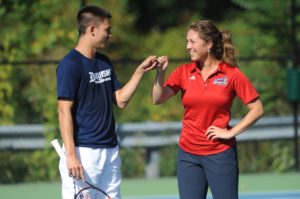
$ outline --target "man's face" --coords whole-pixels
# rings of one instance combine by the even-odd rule
[[[100,22],[96,25],[95,24],[94,33],[94,43],[96,48],[105,48],[107,46],[108,40],[112,37],[111,26],[111,20],[107,18],[104,19],[104,20]]]

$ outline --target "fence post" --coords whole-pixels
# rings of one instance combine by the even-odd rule
[[[147,153],[146,156],[147,160],[146,161],[145,174],[146,178],[156,178],[160,176],[160,168],[159,170],[160,157],[159,148],[147,148],[146,153]]]
[[[298,104],[300,100],[300,70],[295,68],[293,68],[288,70],[287,83],[288,99],[290,100],[292,108],[293,113],[293,117],[294,137],[294,150],[295,166],[295,170],[298,171],[299,169],[299,143],[298,138],[299,140],[298,131]]]

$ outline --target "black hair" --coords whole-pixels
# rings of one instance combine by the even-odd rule
[[[87,27],[93,23],[95,24],[99,21],[103,21],[104,19],[108,19],[112,18],[112,16],[110,12],[98,6],[93,5],[89,5],[82,8],[80,10],[77,15],[77,27],[79,34],[80,35],[81,35],[85,34],[86,30]]]

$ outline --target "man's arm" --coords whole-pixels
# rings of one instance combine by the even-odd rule
[[[120,89],[116,91],[115,90],[114,96],[117,107],[124,109],[127,105],[134,94],[145,72],[146,72],[153,69],[157,64],[157,60],[156,56],[150,56],[144,60],[136,69],[132,76],[125,86]]]
[[[82,179],[84,180],[83,168],[80,161],[77,158],[75,148],[73,133],[74,133],[73,128],[73,122],[71,110],[73,105],[73,101],[65,100],[58,100],[58,108],[59,124],[61,135],[64,145],[66,152],[66,159],[68,167],[69,175],[77,178],[78,179]]]

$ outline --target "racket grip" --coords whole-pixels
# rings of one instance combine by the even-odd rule
[[[62,148],[57,139],[55,139],[51,141],[51,143],[54,148],[61,159],[66,165],[66,157],[62,149]]]
[[[67,165],[66,160],[66,156],[62,149],[62,148],[57,139],[55,139],[51,141],[52,146],[53,146],[60,158],[64,163],[66,165]],[[100,189],[96,187],[90,183],[84,180],[82,180],[83,182],[87,184],[91,187],[93,187],[93,188],[98,190],[104,194],[108,199],[112,199],[107,193]]]

